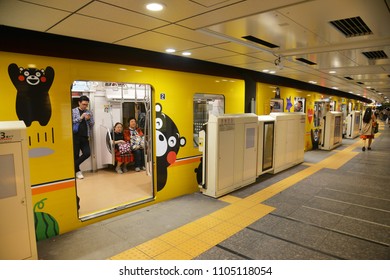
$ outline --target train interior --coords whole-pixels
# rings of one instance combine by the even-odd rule
[[[96,81],[74,81],[71,89],[72,101],[72,108],[78,107],[78,99],[82,94],[90,98],[89,108],[93,113],[95,123],[90,141],[91,156],[81,164],[80,168],[87,180],[79,179],[76,183],[79,200],[79,219],[84,220],[89,219],[153,200],[154,196],[152,171],[151,166],[151,151],[152,147],[151,126],[151,86],[146,84],[137,84]],[[115,164],[115,152],[112,144],[113,138],[112,132],[115,122],[122,122],[124,129],[129,129],[129,117],[135,117],[139,128],[143,131],[146,143],[145,147],[146,171],[136,172],[133,167],[133,161],[128,164],[129,171],[122,174],[117,174],[114,168]]]

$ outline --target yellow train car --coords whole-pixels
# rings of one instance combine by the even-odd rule
[[[346,130],[346,122],[347,114],[354,110],[361,110],[363,102],[359,100],[352,99],[329,95],[322,94],[313,90],[307,90],[291,87],[279,86],[271,84],[261,83],[256,83],[256,113],[259,115],[267,115],[274,109],[272,105],[276,102],[281,105],[278,111],[281,112],[302,112],[306,114],[305,131],[305,151],[316,149],[318,148],[319,134],[321,134],[321,121],[326,112],[331,111],[343,112],[343,129]]]
[[[79,228],[83,226],[155,203],[197,191],[196,169],[200,161],[200,155],[196,143],[196,131],[201,123],[194,124],[194,117],[204,114],[215,105],[226,113],[244,113],[245,85],[243,80],[135,66],[5,52],[0,52],[0,94],[2,101],[2,108],[0,112],[0,121],[23,120],[27,127],[29,149],[31,186],[37,239],[41,240]],[[130,116],[136,116],[139,122],[143,122],[148,144],[145,150],[147,171],[136,172],[130,167],[129,173],[117,174],[111,165],[115,163],[107,138],[115,122],[122,122],[127,128]],[[78,96],[85,95],[90,97],[89,109],[94,113],[95,123],[91,140],[91,156],[82,166],[85,178],[81,180],[75,178],[73,148],[72,117],[71,111],[77,104]],[[223,107],[219,103],[222,99]]]
[[[278,110],[285,112],[306,112],[305,150],[315,147],[322,107],[349,111],[368,99],[356,96],[351,100],[352,95],[336,91],[331,93],[346,99],[331,100],[328,89],[284,78],[233,67],[136,49],[24,30],[0,27],[0,33],[7,39],[0,47],[0,95],[2,102],[0,121],[23,120],[27,128],[29,151],[30,181],[32,192],[36,237],[40,240],[71,231],[84,226],[172,198],[198,191],[198,170],[202,154],[198,151],[199,131],[207,120],[209,114],[254,112],[259,115],[268,114],[278,106]],[[135,117],[145,136],[144,158],[146,170],[137,173],[132,162],[128,165],[129,171],[119,175],[115,171],[115,155],[111,137],[114,124],[120,121],[127,130],[130,117]],[[79,96],[89,96],[89,106],[95,121],[90,139],[91,155],[81,166],[85,179],[75,179],[72,121],[72,109],[78,106]],[[303,109],[296,108],[299,102]],[[40,42],[35,45],[28,42]]]

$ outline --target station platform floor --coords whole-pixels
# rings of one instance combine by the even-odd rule
[[[44,260],[192,260],[335,260],[339,259],[356,260],[390,260],[390,127],[382,123],[372,145],[372,150],[362,151],[362,142],[359,138],[342,140],[342,145],[332,151],[316,150],[306,152],[303,163],[276,174],[265,174],[260,176],[255,183],[217,199],[196,193],[180,197],[87,226],[56,237],[38,242],[38,258]]]

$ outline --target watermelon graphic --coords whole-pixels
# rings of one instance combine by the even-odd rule
[[[49,214],[44,212],[38,212],[35,210],[40,209],[40,210],[44,208],[44,201],[48,198],[44,198],[38,202],[34,205],[34,219],[35,223],[36,239],[37,241],[47,239],[51,237],[55,236],[59,234],[59,227],[57,222],[55,218]]]

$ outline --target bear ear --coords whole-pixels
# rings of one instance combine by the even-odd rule
[[[158,103],[156,103],[155,108],[156,112],[161,112],[162,110],[162,105]]]
[[[21,66],[20,68],[14,63],[10,64],[8,67],[8,71],[10,75],[12,74],[19,73],[19,71],[23,71],[23,69]]]
[[[47,78],[48,77],[53,77],[54,79],[54,70],[51,66],[47,66],[45,70],[42,69],[42,72],[43,70]]]
[[[15,63],[13,63],[8,66],[8,73],[11,80],[14,85],[17,86],[18,83],[20,83],[20,80],[19,82],[18,77],[23,70],[24,70],[23,68],[19,68]]]

